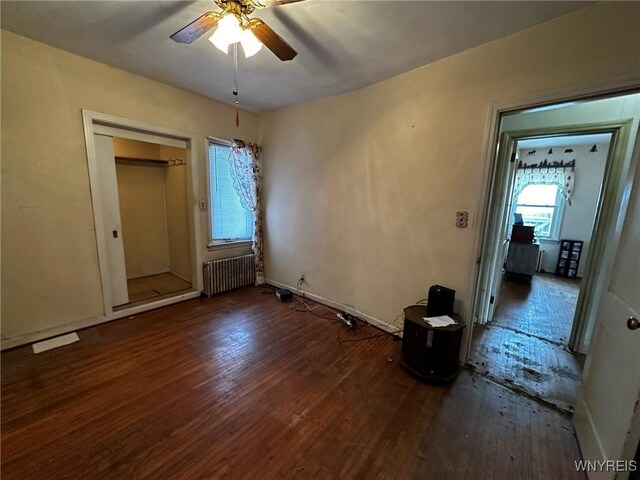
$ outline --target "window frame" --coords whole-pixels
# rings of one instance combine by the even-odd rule
[[[207,245],[208,249],[213,250],[238,247],[251,246],[253,242],[252,237],[254,232],[251,232],[251,236],[247,238],[242,238],[215,240],[213,237],[213,220],[212,216],[213,212],[211,181],[210,175],[211,169],[210,147],[212,144],[227,147],[232,147],[231,141],[211,136],[206,136],[205,141],[206,163],[206,197],[205,204],[206,208],[202,208],[203,206],[201,201],[201,211],[205,212],[207,217],[208,231],[208,238]]]
[[[515,215],[517,207],[521,206],[524,207],[553,208],[553,214],[551,223],[549,236],[542,236],[535,232],[536,238],[540,241],[559,241],[560,233],[565,207],[565,201],[561,185],[555,183],[529,182],[518,192],[515,193],[512,200],[512,211]],[[555,205],[519,204],[517,203],[519,195],[528,187],[537,185],[552,185],[556,187],[556,200]]]

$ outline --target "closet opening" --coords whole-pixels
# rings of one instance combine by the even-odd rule
[[[121,309],[168,297],[176,293],[184,293],[192,289],[191,276],[187,197],[186,192],[186,149],[117,137],[112,137],[113,144],[124,254],[127,294],[127,303],[114,305],[114,309]]]
[[[91,320],[91,326],[201,296],[202,286],[202,249],[198,248],[201,233],[200,225],[204,214],[198,206],[197,193],[199,188],[196,146],[198,138],[191,133],[165,127],[160,127],[100,113],[83,110],[83,118],[99,266],[103,296],[104,314]]]

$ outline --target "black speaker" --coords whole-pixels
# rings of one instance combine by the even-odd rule
[[[455,290],[450,289],[439,285],[432,285],[429,290],[427,308],[427,317],[434,317],[443,315],[447,315],[451,316],[453,313],[455,294]]]

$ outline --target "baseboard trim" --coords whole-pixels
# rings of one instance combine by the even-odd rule
[[[185,293],[146,304],[119,311],[115,311],[111,315],[95,317],[67,324],[60,326],[31,333],[8,339],[3,339],[0,344],[0,351],[1,351],[29,344],[75,331],[131,316],[151,310],[187,300],[199,297],[202,292],[193,290]]]
[[[0,341],[0,351],[25,345],[86,328],[98,325],[183,301],[199,297],[202,293],[198,291],[191,291],[186,293],[169,298],[160,300],[128,309],[113,312],[111,315],[95,317],[36,332]],[[305,297],[313,301],[332,308],[346,312],[365,321],[371,325],[393,334],[398,334],[401,338],[403,334],[389,324],[349,306],[336,302],[304,290]],[[280,288],[285,288],[295,292],[297,288],[272,279],[266,279],[267,284]]]
[[[369,315],[359,311],[352,307],[333,301],[312,293],[308,291],[304,291],[304,297],[321,304],[350,314],[365,321],[371,325],[381,329],[389,333],[396,334],[401,337],[403,332],[397,332],[397,328],[392,327],[391,325]],[[275,287],[288,289],[295,293],[296,292],[296,288],[281,282],[267,278],[266,283]]]

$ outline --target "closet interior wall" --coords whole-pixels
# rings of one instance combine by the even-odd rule
[[[170,272],[190,282],[191,277],[186,182],[186,150],[172,147],[114,137],[114,152],[116,159],[116,169],[127,277],[128,280],[166,272]],[[183,164],[167,166],[159,160],[173,160]]]

